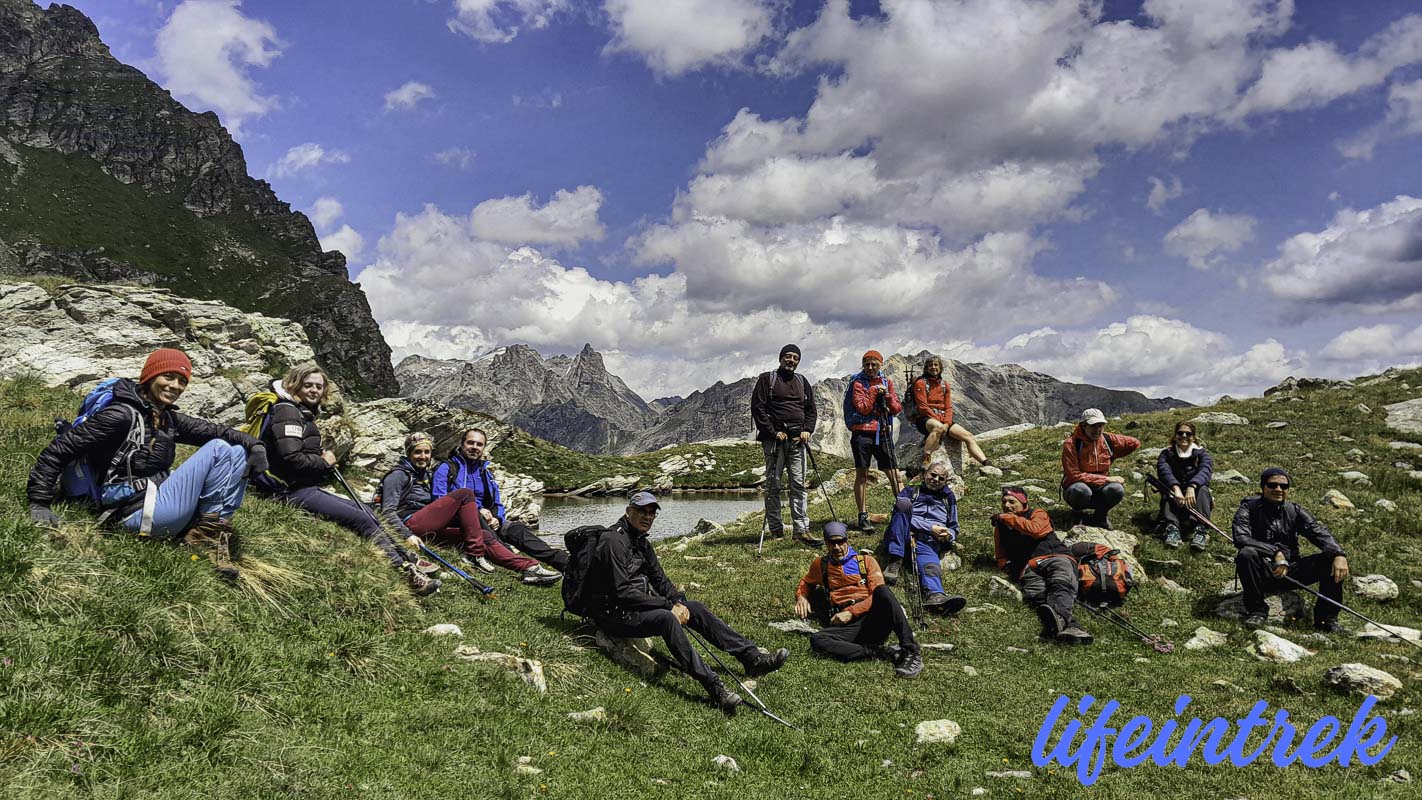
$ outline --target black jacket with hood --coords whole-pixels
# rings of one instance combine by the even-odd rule
[[[40,453],[30,474],[26,489],[28,503],[49,507],[57,495],[57,483],[65,465],[77,458],[86,459],[100,486],[128,481],[137,492],[119,505],[140,508],[148,480],[161,483],[168,476],[175,458],[177,444],[200,446],[215,438],[250,450],[258,440],[240,431],[181,413],[174,404],[157,413],[134,380],[121,379],[114,386],[113,401],[82,423],[58,436]],[[129,409],[136,410],[142,429],[142,445],[130,444],[129,436],[134,417]]]
[[[1251,547],[1261,551],[1271,560],[1278,551],[1283,551],[1291,564],[1300,561],[1299,537],[1304,536],[1324,553],[1337,556],[1346,554],[1327,528],[1295,502],[1272,503],[1260,495],[1243,499],[1233,519],[1232,528],[1234,544],[1239,549]]]
[[[593,559],[586,578],[594,616],[611,616],[623,611],[641,611],[671,608],[686,598],[666,575],[647,536],[634,530],[625,516],[599,536]]]
[[[257,479],[256,484],[264,490],[278,492],[321,485],[330,478],[333,468],[324,459],[321,433],[315,421],[321,413],[321,407],[312,409],[294,399],[281,385],[280,380],[274,380],[270,386],[279,399],[268,412],[261,438],[267,449],[270,461],[269,474]],[[273,475],[280,483],[270,480]]]
[[[404,520],[423,509],[434,500],[431,488],[431,470],[416,468],[407,457],[402,457],[397,465],[382,479],[380,491],[380,509],[387,514],[393,514]]]

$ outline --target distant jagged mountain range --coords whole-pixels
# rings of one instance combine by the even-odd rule
[[[407,357],[395,367],[404,395],[491,414],[544,439],[586,452],[628,454],[693,442],[754,436],[749,409],[755,374],[729,384],[720,382],[682,398],[663,398],[647,403],[605,368],[601,356],[587,344],[576,357],[557,356],[545,358],[526,345],[512,345],[468,361]],[[956,421],[977,432],[1024,423],[1050,425],[1078,418],[1083,409],[1096,406],[1109,415],[1155,411],[1191,405],[1175,398],[1149,398],[1140,393],[1065,382],[1015,365],[995,366],[946,360],[946,375],[952,387]],[[848,456],[848,433],[842,422],[842,400],[850,376],[822,380],[814,384],[819,421],[813,442],[824,451]],[[890,356],[884,368],[900,389],[929,353]],[[921,438],[910,426],[904,426],[901,443],[908,444]]]

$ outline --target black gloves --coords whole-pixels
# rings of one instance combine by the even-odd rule
[[[245,476],[248,480],[267,471],[269,467],[268,459],[264,444],[260,442],[251,446],[247,453],[247,471]]]
[[[62,520],[47,506],[36,503],[29,504],[30,516],[33,523],[41,527],[57,529],[61,526]]]

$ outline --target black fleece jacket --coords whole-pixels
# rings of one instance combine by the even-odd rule
[[[1271,560],[1277,552],[1283,551],[1291,564],[1300,560],[1299,537],[1304,536],[1325,554],[1346,555],[1329,530],[1295,502],[1272,503],[1260,495],[1243,499],[1233,519],[1232,528],[1234,544],[1239,549],[1251,547],[1261,551]]]
[[[173,463],[177,444],[197,446],[219,439],[248,450],[258,443],[256,439],[240,431],[181,413],[176,406],[169,406],[155,416],[155,409],[143,396],[137,383],[129,379],[121,379],[114,387],[113,401],[83,423],[56,437],[40,454],[30,474],[26,490],[28,502],[47,507],[57,496],[56,484],[65,465],[77,458],[86,459],[93,474],[101,476],[100,485],[121,481],[152,479],[160,482],[167,477]],[[143,429],[142,445],[125,453],[133,417],[128,409],[136,410]],[[117,455],[120,463],[113,468]]]
[[[293,400],[280,386],[279,381],[273,381],[273,389],[281,399],[271,407],[262,435],[270,460],[269,472],[285,484],[285,489],[291,490],[324,484],[330,477],[333,469],[324,459],[321,433],[315,421],[321,408],[312,409]],[[273,486],[263,480],[256,483],[260,488],[279,491],[283,487]]]

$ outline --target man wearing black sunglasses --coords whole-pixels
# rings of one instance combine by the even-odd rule
[[[942,558],[954,545],[959,534],[959,527],[955,495],[947,485],[950,478],[950,467],[941,460],[930,466],[923,476],[921,486],[904,488],[896,499],[894,515],[884,537],[884,547],[889,555],[889,565],[884,572],[886,584],[895,585],[904,559],[911,558],[910,564],[917,576],[919,585],[911,590],[922,590],[924,608],[932,612],[947,615],[957,614],[966,604],[966,598],[945,592],[942,578]]]
[[[1314,606],[1314,627],[1329,634],[1343,631],[1337,620],[1344,582],[1349,573],[1346,555],[1329,530],[1296,503],[1286,500],[1293,481],[1283,468],[1271,467],[1261,474],[1261,495],[1244,499],[1234,517],[1232,528],[1234,542],[1239,551],[1236,558],[1237,570],[1242,583],[1245,613],[1243,624],[1252,630],[1267,623],[1268,609],[1265,596],[1287,589],[1292,585],[1283,580],[1286,576],[1302,584],[1318,583],[1321,598]],[[1320,549],[1320,553],[1301,558],[1298,539],[1301,535]]]

